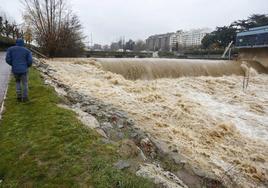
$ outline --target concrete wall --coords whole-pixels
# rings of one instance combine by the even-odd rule
[[[268,68],[268,48],[251,48],[247,49],[239,49],[239,59],[244,60],[251,60],[256,61],[260,63],[265,67]]]

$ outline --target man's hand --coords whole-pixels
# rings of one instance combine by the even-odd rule
[[[30,50],[27,56],[27,66],[30,67],[32,66],[33,61],[32,56],[32,52],[31,54]]]
[[[12,66],[12,58],[11,54],[9,50],[7,50],[6,57],[5,59],[7,64],[10,64],[8,65]]]

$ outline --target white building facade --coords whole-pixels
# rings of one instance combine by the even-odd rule
[[[211,29],[205,28],[201,29],[194,29],[187,31],[178,31],[176,32],[177,40],[178,45],[184,47],[191,47],[200,46],[202,44],[202,40],[206,35],[207,34],[211,32]]]
[[[207,28],[202,28],[204,29],[193,29],[188,31],[184,31],[180,30],[175,33],[168,33],[164,34],[154,35],[151,36],[146,39],[146,45],[148,50],[155,51],[173,51],[178,50],[178,47],[193,47],[200,46],[203,38],[207,34],[211,32],[211,30]]]

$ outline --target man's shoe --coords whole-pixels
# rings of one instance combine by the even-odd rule
[[[22,96],[21,95],[17,95],[17,100],[18,102],[22,102]]]
[[[29,100],[29,98],[27,97],[23,97],[22,100],[22,102],[28,102]]]

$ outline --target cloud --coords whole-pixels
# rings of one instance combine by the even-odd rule
[[[245,19],[250,15],[256,13],[268,13],[267,0],[232,0],[174,0],[91,0],[74,0],[69,1],[73,10],[78,14],[84,27],[84,33],[89,36],[92,32],[94,42],[103,44],[112,42],[123,36],[127,38],[131,38],[135,40],[140,39],[144,39],[150,35],[158,33],[172,32],[181,29],[185,29],[207,27],[213,28],[229,24],[234,21],[240,19]],[[0,0],[0,3],[9,14],[20,20],[21,14],[19,0],[5,1],[7,0]]]

